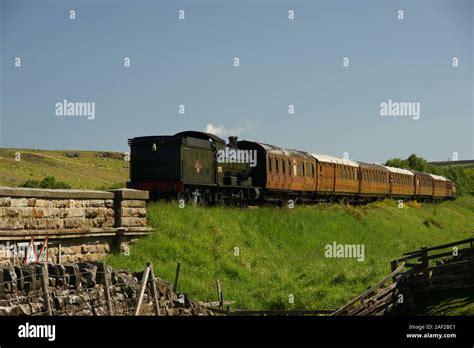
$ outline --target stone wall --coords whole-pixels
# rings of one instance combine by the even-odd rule
[[[44,241],[48,236],[49,254],[49,260],[56,262],[89,261],[96,261],[105,257],[106,253],[112,250],[125,251],[129,250],[129,241],[135,236],[146,235],[152,230],[147,227],[146,210],[148,192],[126,189],[107,191],[79,190],[59,190],[20,188],[0,187],[0,244],[12,248],[16,245],[31,241],[32,237],[37,242]],[[0,264],[9,261],[16,262],[12,257],[0,252]]]
[[[131,273],[114,269],[99,263],[77,263],[55,264],[50,263],[44,266],[38,263],[25,265],[11,266],[0,268],[0,316],[15,315],[49,315],[48,303],[51,310],[51,314],[57,316],[134,315],[138,304],[137,298],[140,292],[140,288],[144,272]],[[213,313],[202,304],[191,300],[184,294],[174,293],[170,284],[158,278],[153,279],[149,277],[139,311],[139,315],[156,315],[156,303],[159,309],[159,315],[212,315]],[[155,297],[151,282],[154,282],[157,292]],[[47,282],[47,292],[44,292],[43,279]],[[48,275],[43,278],[43,273]]]

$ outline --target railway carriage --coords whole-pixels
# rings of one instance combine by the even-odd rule
[[[447,197],[453,197],[453,185],[451,181],[450,181],[446,178],[445,177],[433,174],[428,174],[433,180],[433,199],[438,200],[440,200]]]
[[[286,202],[290,199],[308,202],[328,201],[346,199],[350,201],[371,201],[388,197],[408,199],[434,200],[453,199],[456,195],[456,188],[453,182],[442,176],[362,162],[352,161],[330,156],[291,149],[287,149],[268,144],[250,141],[237,141],[237,137],[229,137],[229,143],[219,137],[205,132],[186,131],[170,136],[148,136],[129,139],[131,151],[130,180],[127,187],[150,191],[151,198],[181,198],[206,201],[212,204],[227,203],[239,205],[256,204],[269,201]],[[233,161],[230,152],[238,155],[241,151],[256,161]]]
[[[390,179],[389,177],[390,185],[390,196],[395,198],[412,197],[415,195],[414,178],[414,173],[410,171],[405,169],[386,166],[382,166],[390,172]]]
[[[257,151],[257,166],[251,169],[251,173],[255,183],[263,188],[269,200],[288,199],[293,198],[303,200],[309,200],[316,190],[316,162],[314,158],[307,153],[301,151],[286,149],[267,144],[247,141],[239,141],[238,146],[240,149],[253,151]]]
[[[429,200],[433,198],[433,178],[429,174],[417,171],[413,171],[415,178],[415,195],[418,200]]]
[[[359,162],[360,166],[360,195],[366,197],[388,197],[390,194],[390,189],[389,178],[390,172],[384,167],[379,165],[362,162]]]
[[[320,154],[313,153],[312,155],[317,161],[317,181],[316,186],[317,194],[322,195],[327,195],[331,194],[338,195],[349,195],[354,196],[359,193],[359,164],[354,161],[339,158]]]

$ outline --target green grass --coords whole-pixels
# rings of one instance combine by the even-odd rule
[[[35,180],[40,181],[49,175],[59,181],[63,181],[69,184],[74,188],[83,189],[103,189],[124,187],[127,180],[129,172],[128,167],[129,163],[119,158],[117,153],[89,151],[74,151],[44,150],[2,148],[0,151],[0,186],[18,186],[29,180]],[[78,153],[80,157],[70,158],[65,156],[65,152],[71,152]],[[101,156],[102,152],[110,155],[114,155],[118,158],[105,158]],[[21,156],[21,161],[15,161],[15,155],[18,151]]]
[[[474,229],[474,197],[464,197],[437,205],[427,204],[420,205],[406,204],[403,209],[398,209],[396,202],[386,201],[358,207],[335,205],[298,206],[294,209],[281,209],[274,207],[251,209],[192,207],[179,210],[176,203],[151,203],[148,210],[149,222],[156,230],[151,236],[142,239],[131,246],[131,255],[110,255],[106,261],[115,267],[131,270],[143,270],[146,261],[152,262],[157,275],[169,281],[173,281],[176,262],[182,262],[179,289],[194,298],[202,300],[216,300],[215,279],[221,280],[225,299],[237,301],[236,309],[335,309],[361,293],[390,272],[390,260],[401,257],[404,252],[415,250],[423,246],[432,246],[472,237]],[[325,246],[334,242],[341,244],[365,244],[365,260],[328,258],[324,256]],[[240,248],[240,256],[234,256],[234,247]],[[289,294],[294,295],[294,304],[289,303]]]

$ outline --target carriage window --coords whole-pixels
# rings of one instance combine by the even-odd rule
[[[275,158],[275,165],[276,163],[275,168],[275,173],[277,173],[278,175],[279,169],[279,159],[277,158]]]
[[[272,161],[271,157],[268,157],[268,166],[269,170],[267,171],[272,172]]]

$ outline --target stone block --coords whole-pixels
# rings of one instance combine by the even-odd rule
[[[91,218],[96,218],[101,212],[100,208],[85,208],[85,217],[90,219]]]
[[[37,199],[36,198],[34,207],[45,208],[51,208],[56,207],[54,201],[47,200],[43,199]],[[33,199],[29,199],[29,201],[31,200]]]
[[[110,190],[110,192],[114,193],[116,201],[117,200],[133,199],[140,200],[148,200],[149,198],[149,192],[147,191],[138,190],[130,189],[118,189],[114,190]]]
[[[88,203],[88,207],[105,207],[106,205],[105,200],[90,200]]]
[[[121,206],[122,208],[126,207],[145,208],[146,208],[146,201],[142,200],[124,200],[121,202]]]
[[[68,208],[67,211],[67,218],[85,218],[85,209],[81,208]]]
[[[35,198],[31,198],[27,200],[27,205],[30,207],[34,207],[36,204],[36,200]]]
[[[9,197],[0,197],[0,207],[6,207],[11,206],[11,198]]]
[[[146,218],[128,217],[123,217],[121,218],[122,226],[127,227],[146,227]]]
[[[77,228],[84,227],[85,224],[86,226],[84,219],[76,218],[64,218],[64,227],[67,228]]]
[[[146,216],[147,213],[146,208],[125,208],[125,207],[121,209],[121,216],[124,217],[146,217]]]
[[[26,198],[13,198],[12,200],[11,198],[11,202],[10,206],[15,207],[26,207],[28,206],[28,202]]]
[[[71,205],[71,200],[63,199],[64,200],[59,200],[49,201],[41,200],[44,202],[48,202],[43,204],[47,205],[52,205],[57,208],[69,208]]]

